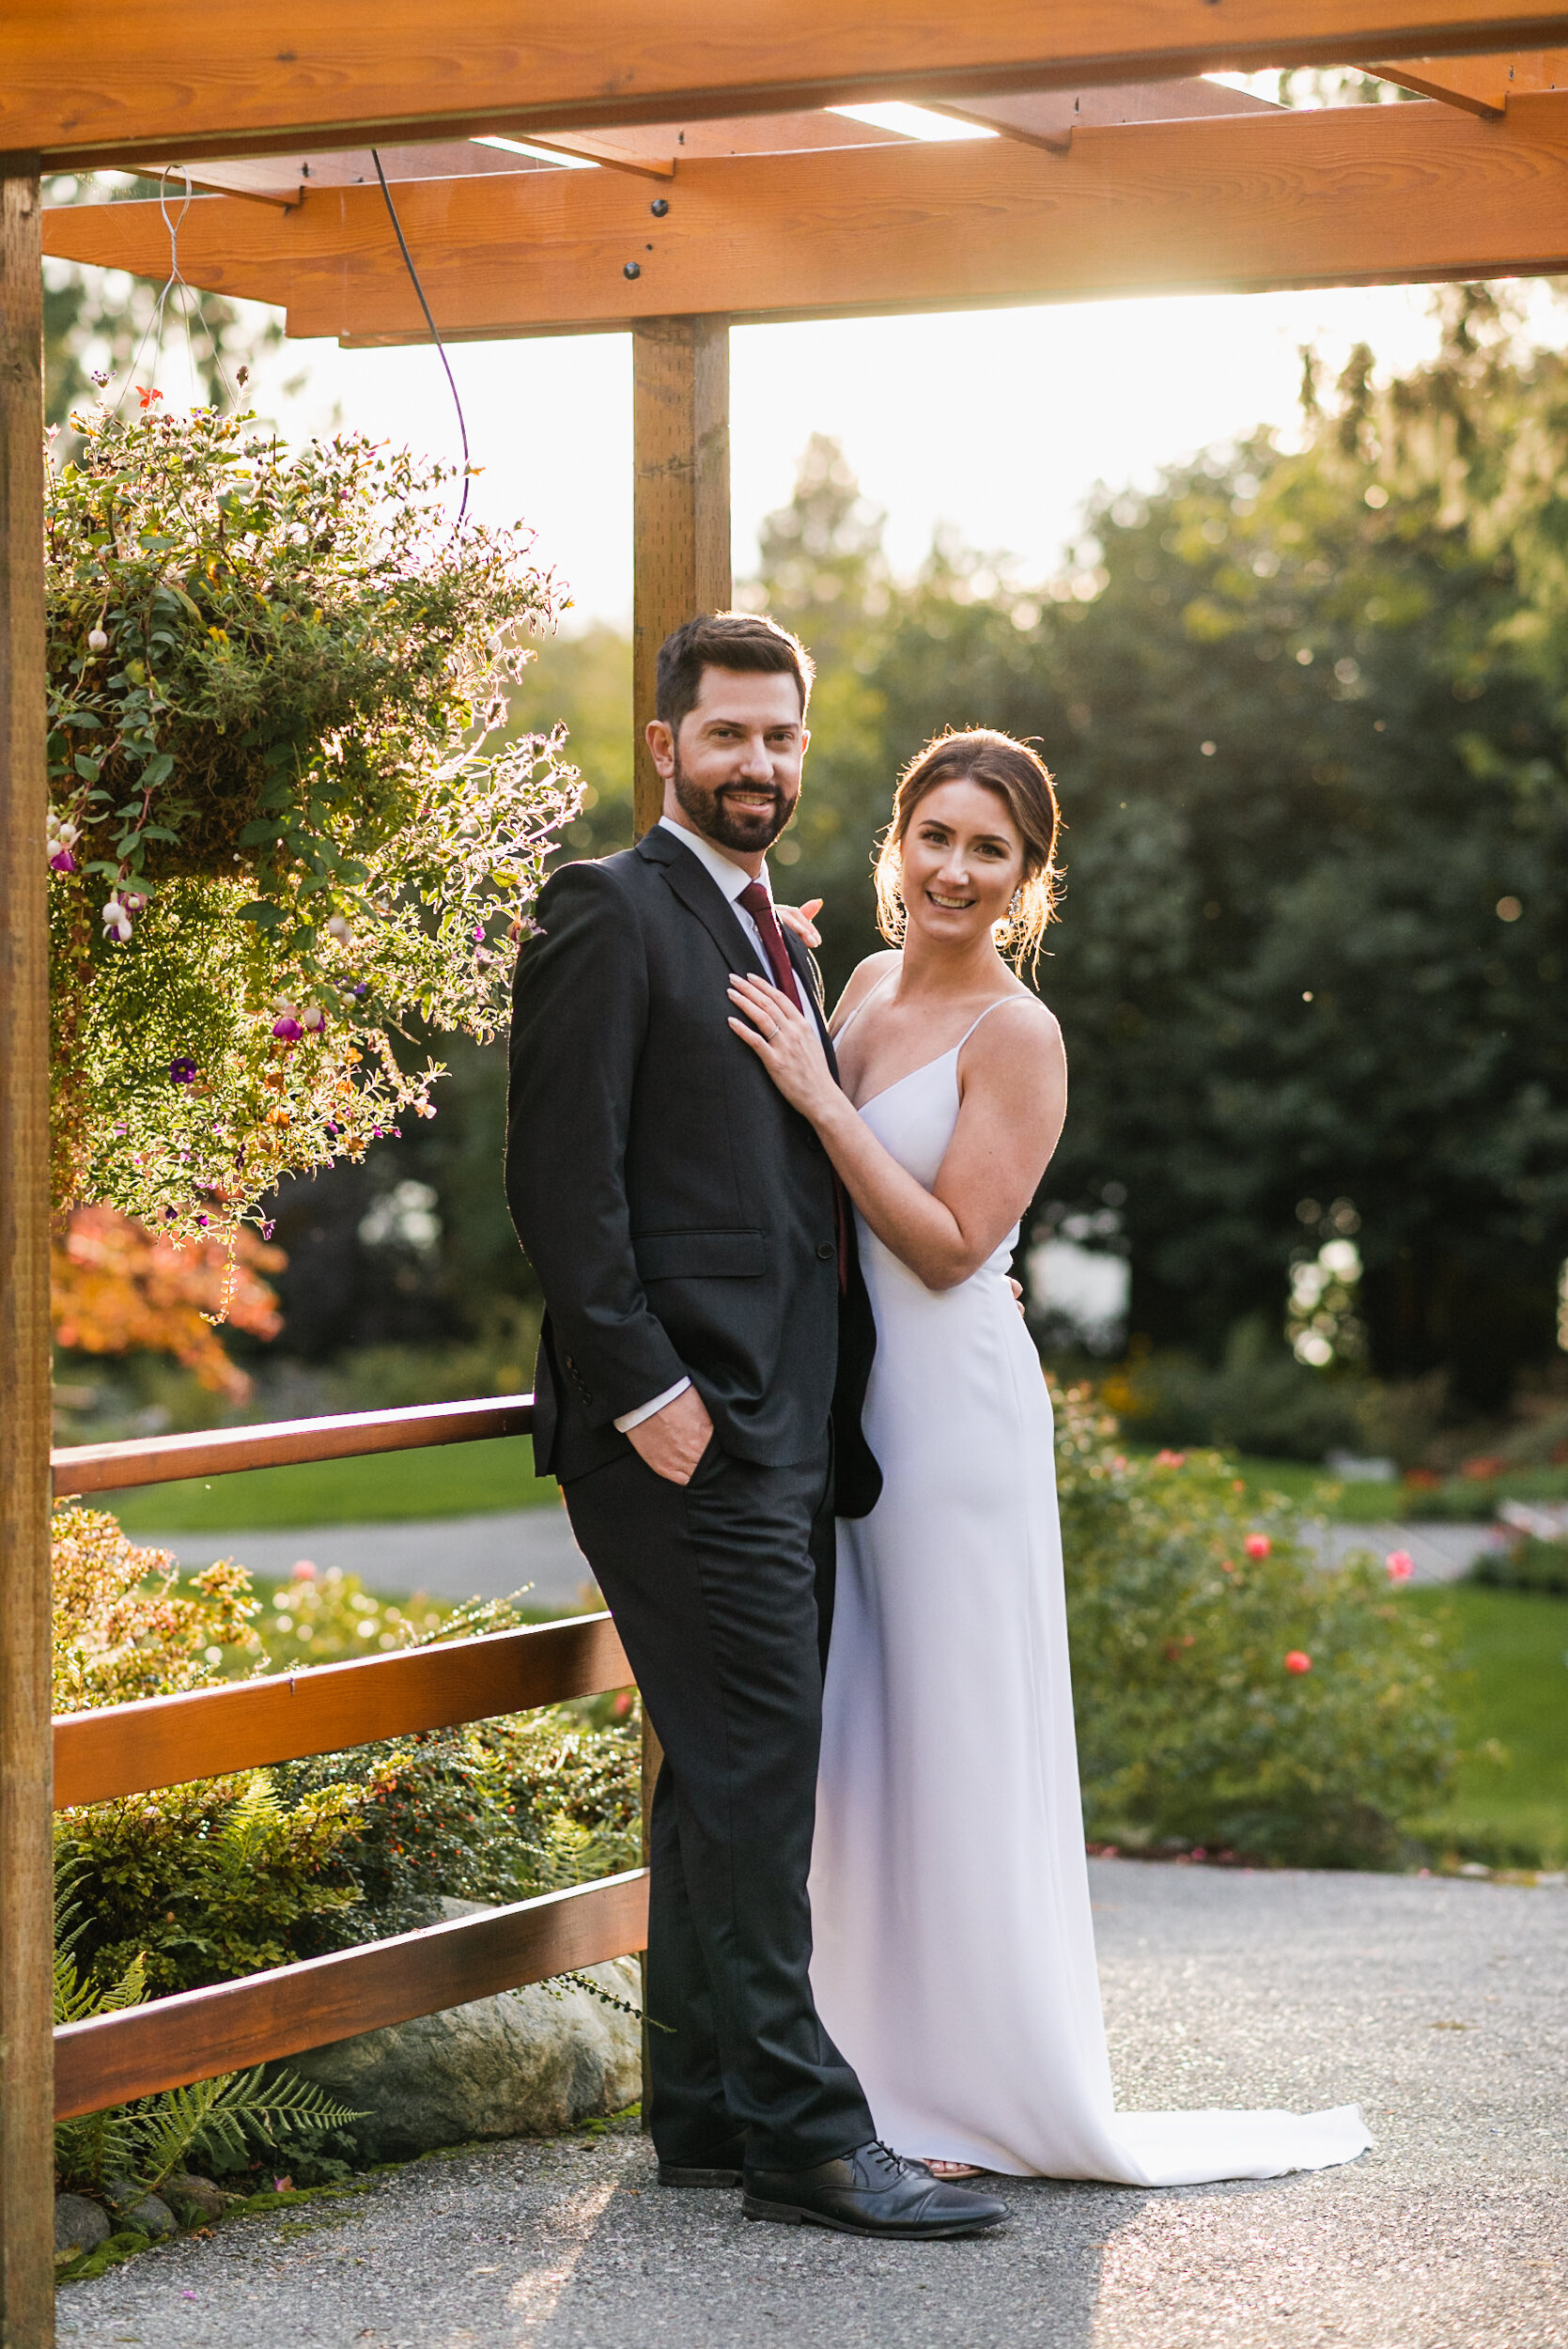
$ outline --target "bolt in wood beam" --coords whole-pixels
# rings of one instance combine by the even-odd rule
[[[0,154],[0,2341],[6,2349],[48,2349],[53,2341],[52,1773],[50,1628],[48,1048],[44,602],[42,545],[41,208],[38,158]]]
[[[721,316],[676,316],[642,319],[633,327],[634,496],[633,729],[634,733],[634,827],[638,837],[660,817],[663,790],[643,736],[645,724],[654,716],[657,653],[666,634],[694,614],[728,609],[731,601],[728,318]]]

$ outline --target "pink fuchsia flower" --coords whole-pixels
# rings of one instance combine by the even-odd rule
[[[109,646],[109,639],[105,630],[100,626],[95,626],[88,633],[86,641],[89,651],[96,655],[105,652]]]
[[[287,1045],[292,1045],[300,1041],[304,1032],[300,1020],[291,1009],[282,1012],[272,1024],[272,1036]]]
[[[1166,1449],[1157,1453],[1155,1465],[1161,1468],[1179,1469],[1185,1465],[1187,1455],[1183,1452]]]
[[[132,929],[131,910],[117,893],[114,893],[100,910],[105,938],[112,938],[122,943],[130,941]]]
[[[59,874],[70,874],[77,869],[76,861],[70,848],[63,846],[54,849],[48,859],[51,869]]]
[[[1256,1561],[1265,1560],[1271,1553],[1271,1540],[1266,1534],[1253,1533],[1246,1538],[1244,1545],[1246,1555]]]
[[[318,1003],[313,1003],[306,1006],[300,1016],[303,1032],[318,1035],[323,1032],[327,1023],[325,1011]]]
[[[291,1579],[296,1581],[311,1582],[317,1580],[318,1569],[314,1562],[307,1559],[301,1559],[296,1561],[291,1570]]]
[[[1294,1674],[1305,1674],[1312,1670],[1312,1659],[1306,1652],[1294,1648],[1286,1654],[1283,1659],[1284,1670]]]
[[[1386,1560],[1386,1571],[1390,1581],[1401,1582],[1410,1579],[1415,1572],[1414,1561],[1406,1551],[1395,1550],[1389,1553]]]

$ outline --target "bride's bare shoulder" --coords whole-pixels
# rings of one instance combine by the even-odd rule
[[[994,1016],[981,1019],[966,1042],[965,1056],[976,1070],[1017,1068],[1029,1064],[1044,1071],[1063,1062],[1064,1047],[1059,1021],[1051,1009],[1021,983],[992,1008]]]
[[[855,968],[831,1015],[831,1033],[836,1035],[846,1019],[859,1009],[878,983],[899,965],[902,958],[898,949],[889,949],[867,957]]]

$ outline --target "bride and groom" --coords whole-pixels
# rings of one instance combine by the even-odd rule
[[[555,872],[517,966],[506,1168],[509,1206],[546,1297],[534,1439],[615,1619],[665,1756],[653,1799],[647,1992],[654,2144],[666,2186],[741,2187],[746,2216],[896,2238],[981,2233],[1003,2222],[1005,2203],[955,2181],[983,2171],[1157,2185],[1272,2175],[1351,2159],[1371,2142],[1358,2111],[1116,2113],[1101,2022],[1078,1786],[1048,1395],[1007,1278],[1012,1245],[1063,1128],[1066,1069],[1057,1023],[1002,957],[1035,950],[1052,906],[1057,813],[1049,774],[1027,746],[988,730],[938,738],[901,777],[876,880],[888,951],[860,965],[830,1021],[807,949],[809,920],[773,908],[765,858],[799,800],[812,663],[798,641],[764,617],[720,614],[689,621],[661,646],[649,745],[664,783],[664,816],[632,850]]]

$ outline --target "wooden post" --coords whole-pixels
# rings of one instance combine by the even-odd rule
[[[634,832],[638,837],[659,818],[663,789],[644,739],[644,727],[655,714],[657,653],[673,628],[699,613],[729,609],[732,594],[730,538],[728,319],[722,316],[678,316],[644,319],[633,326],[634,475],[634,613],[633,636]],[[643,1858],[647,1864],[649,1812],[662,1751],[644,1712],[643,1737]],[[644,2128],[649,2110],[648,2026],[644,2021],[643,2105]],[[646,1961],[643,1960],[643,2001],[646,2011]]]
[[[0,156],[0,2341],[6,2349],[47,2349],[54,2341],[50,1563],[50,1439],[47,909],[43,569],[42,564],[41,204],[38,158]]]
[[[663,791],[644,740],[643,729],[655,713],[656,661],[660,646],[670,630],[697,613],[729,609],[732,594],[730,542],[728,319],[722,316],[675,316],[641,320],[632,327],[634,405],[634,620],[633,624],[634,829],[638,836],[658,819]]]

